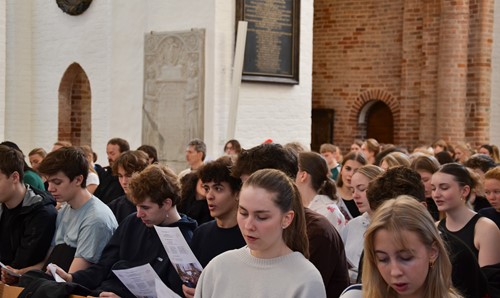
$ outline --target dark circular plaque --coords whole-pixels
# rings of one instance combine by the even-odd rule
[[[71,15],[79,15],[86,11],[87,9],[90,5],[92,1],[93,0],[56,0],[57,3],[60,9],[64,12]]]

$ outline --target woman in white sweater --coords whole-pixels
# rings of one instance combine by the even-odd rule
[[[326,297],[325,289],[320,273],[306,258],[308,254],[308,242],[306,234],[304,213],[299,193],[292,180],[280,171],[272,169],[264,169],[256,172],[250,176],[243,186],[240,193],[237,219],[239,227],[248,246],[242,248],[226,252],[213,259],[203,271],[196,288],[195,297]]]

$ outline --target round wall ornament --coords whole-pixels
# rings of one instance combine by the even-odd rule
[[[56,0],[57,4],[62,11],[70,15],[79,15],[86,11],[87,9],[90,5],[92,1],[93,0]]]

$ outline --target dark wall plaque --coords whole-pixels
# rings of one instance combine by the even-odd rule
[[[246,43],[242,79],[248,81],[259,81],[294,84],[299,84],[299,42],[300,14],[300,0],[238,0],[237,5],[237,20],[243,20],[248,22],[247,36]]]

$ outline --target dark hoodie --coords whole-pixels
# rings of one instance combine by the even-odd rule
[[[52,241],[56,226],[57,211],[55,208],[55,201],[51,195],[46,192],[38,190],[26,185],[27,190],[22,202],[19,206],[7,211],[4,204],[0,204],[0,261],[5,264],[13,267],[19,269],[34,265],[43,261],[45,258]]]
[[[123,220],[106,246],[103,251],[100,261],[86,269],[73,273],[73,282],[80,284],[90,289],[95,289],[94,295],[98,295],[101,291],[108,291],[113,292],[121,297],[135,297],[120,281],[111,271],[113,269],[123,269],[135,267],[149,263],[167,286],[178,294],[182,296],[182,283],[175,269],[171,263],[165,250],[154,228],[149,228],[133,213]],[[194,230],[197,226],[196,221],[181,214],[182,218],[167,227],[178,227],[189,245]]]

